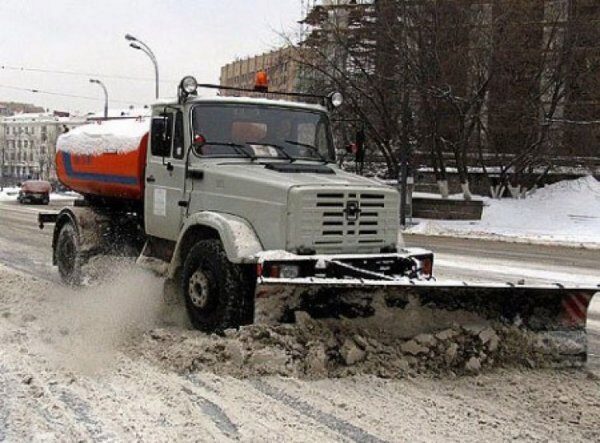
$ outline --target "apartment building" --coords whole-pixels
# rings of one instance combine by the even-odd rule
[[[33,178],[51,180],[56,178],[54,161],[56,145],[56,141],[59,135],[85,122],[85,118],[79,118],[59,116],[51,113],[25,113],[0,118],[0,176],[3,182],[8,182]]]
[[[255,84],[256,73],[260,71],[265,71],[269,78],[269,89],[275,91],[293,91],[297,89],[299,71],[298,65],[294,60],[293,48],[286,47],[284,48],[248,58],[237,60],[222,67],[221,69],[220,84],[224,86],[252,89]],[[232,91],[222,90],[221,95],[232,95]]]

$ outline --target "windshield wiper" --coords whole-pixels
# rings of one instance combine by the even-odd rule
[[[246,144],[251,146],[252,145],[263,146],[272,147],[280,154],[285,158],[291,162],[289,163],[293,163],[296,159],[288,154],[285,150],[285,148],[279,145],[271,143],[261,142],[246,142]]]
[[[324,164],[328,164],[330,162],[326,157],[322,155],[318,148],[312,145],[299,142],[291,140],[285,140],[285,142],[296,146],[300,146],[308,149],[317,155]]]
[[[240,154],[245,157],[250,158],[253,162],[257,157],[244,149],[246,147],[245,145],[231,142],[214,142],[210,141],[212,142],[207,142],[203,145],[225,146],[233,148],[238,154]]]

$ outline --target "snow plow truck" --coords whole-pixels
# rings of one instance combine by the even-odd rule
[[[166,292],[173,293],[184,302],[193,327],[214,333],[252,323],[259,318],[287,322],[293,321],[295,311],[305,311],[316,317],[371,317],[379,304],[417,314],[424,306],[432,312],[464,314],[537,332],[543,341],[569,360],[586,361],[586,322],[588,305],[598,288],[496,284],[488,285],[436,281],[433,274],[434,254],[428,250],[404,247],[399,231],[399,191],[378,181],[346,172],[335,164],[336,152],[328,115],[344,101],[338,92],[323,97],[296,93],[271,92],[260,75],[255,89],[250,90],[198,84],[193,77],[184,77],[179,86],[177,100],[152,105],[149,117],[101,121],[82,126],[62,135],[57,142],[56,164],[59,181],[84,197],[57,213],[39,214],[40,227],[53,223],[53,260],[64,283],[75,285],[82,283],[85,266],[94,256],[125,253],[138,256],[138,263],[161,263]],[[433,321],[421,321],[424,330],[441,329],[462,316],[433,315]],[[202,98],[197,95],[200,87],[225,90],[238,96]]]

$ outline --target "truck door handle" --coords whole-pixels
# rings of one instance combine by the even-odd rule
[[[152,176],[148,176],[146,180],[149,183],[154,183],[156,181],[155,177],[151,175]]]

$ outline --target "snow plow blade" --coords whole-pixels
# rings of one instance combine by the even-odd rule
[[[499,324],[535,334],[538,344],[557,357],[557,361],[585,362],[587,358],[586,324],[588,307],[594,294],[600,293],[600,287],[565,287],[561,285],[527,286],[504,284],[469,284],[462,282],[440,282],[415,280],[383,281],[379,280],[289,279],[260,278],[256,295],[256,321],[261,322],[294,322],[295,311],[304,311],[316,319],[334,318],[355,319],[373,318],[371,325],[380,328],[392,327],[395,334],[408,338],[424,333],[434,333],[459,324]],[[401,316],[380,316],[377,312],[382,310],[387,311],[401,310]]]

